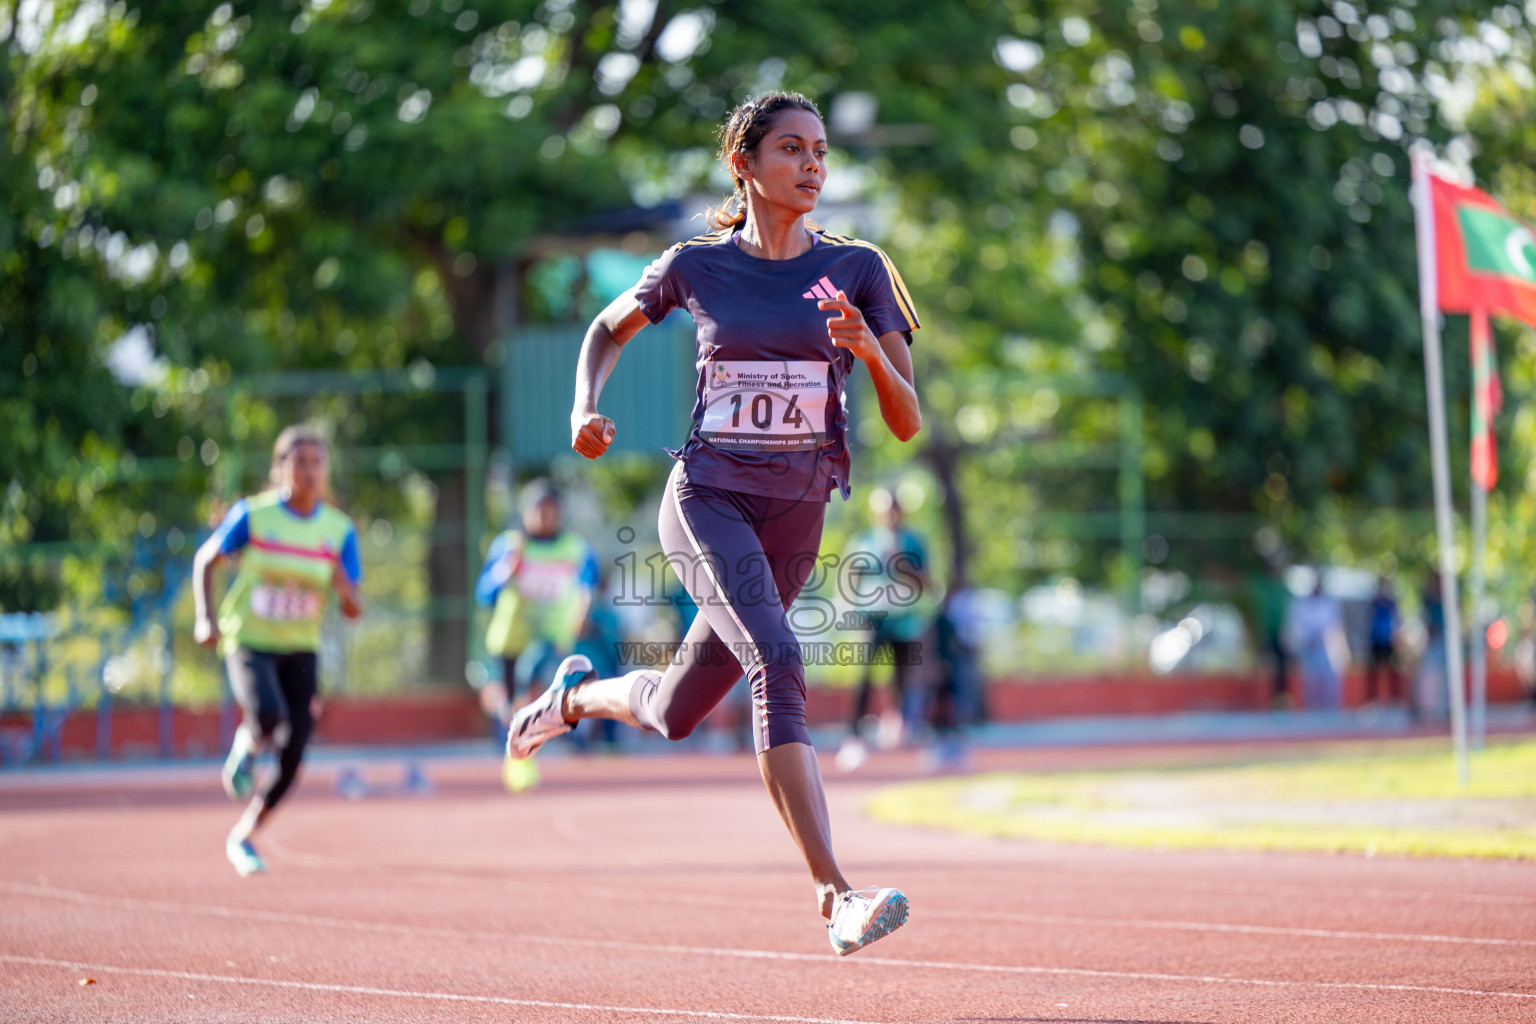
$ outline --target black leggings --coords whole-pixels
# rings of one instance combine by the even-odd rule
[[[269,811],[279,802],[296,779],[305,748],[313,730],[311,702],[317,692],[317,655],[313,652],[269,653],[239,647],[225,660],[232,693],[243,714],[244,724],[252,735],[272,742],[277,756],[280,771],[260,798]]]

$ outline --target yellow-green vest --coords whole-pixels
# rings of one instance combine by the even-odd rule
[[[290,511],[274,490],[246,499],[249,542],[239,551],[240,567],[219,610],[220,652],[226,655],[238,647],[270,653],[317,651],[326,598],[348,534],[354,529],[349,516],[322,502],[308,518]]]
[[[516,552],[518,567],[499,591],[487,632],[486,647],[490,654],[503,657],[518,655],[534,640],[545,640],[564,653],[574,645],[581,623],[575,620],[576,605],[585,590],[579,583],[582,565],[590,556],[588,543],[578,534],[566,530],[551,539],[531,538],[519,531],[508,531],[510,550]]]

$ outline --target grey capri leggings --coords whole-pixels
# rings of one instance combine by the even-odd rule
[[[754,745],[757,752],[788,743],[811,743],[805,722],[805,675],[798,639],[788,625],[787,611],[817,563],[826,502],[774,498],[691,484],[683,479],[681,463],[670,475],[659,515],[659,537],[671,565],[699,608],[679,656],[664,672],[646,670],[633,673],[630,707],[640,724],[673,740],[688,736],[745,673],[752,695]]]

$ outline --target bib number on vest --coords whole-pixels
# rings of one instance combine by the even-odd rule
[[[252,615],[270,621],[286,622],[320,619],[323,610],[321,596],[318,592],[293,585],[277,586],[266,584],[258,584],[252,588],[250,604]]]
[[[826,441],[826,408],[829,395],[829,362],[819,361],[722,360],[709,363],[706,369],[705,407],[699,436],[715,447],[738,450],[771,451],[815,450]]]
[[[519,597],[538,602],[554,602],[562,599],[574,589],[578,568],[575,564],[568,562],[545,562],[524,560],[513,581]]]

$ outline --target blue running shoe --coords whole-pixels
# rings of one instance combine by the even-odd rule
[[[242,724],[236,728],[230,751],[222,768],[221,779],[226,793],[231,800],[241,801],[249,798],[254,786],[254,760],[253,745],[248,729]]]
[[[827,927],[832,948],[839,956],[846,956],[889,934],[904,924],[908,916],[908,902],[903,893],[893,888],[880,888],[872,886],[860,891],[849,891],[838,894],[834,901],[831,919]]]
[[[563,698],[566,690],[580,683],[596,679],[597,675],[589,659],[582,655],[571,655],[561,662],[550,685],[541,696],[524,707],[513,718],[507,731],[506,757],[522,761],[533,756],[547,740],[571,731],[572,725],[563,719]]]
[[[248,838],[238,838],[231,834],[226,841],[226,856],[237,872],[243,877],[265,872],[266,865]]]

